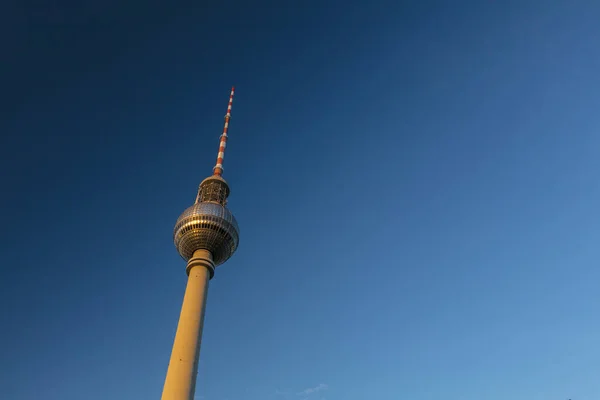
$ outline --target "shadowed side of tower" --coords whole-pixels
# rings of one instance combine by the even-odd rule
[[[229,100],[223,132],[221,136],[216,165],[213,169],[213,174],[200,183],[195,203],[184,211],[176,222],[173,235],[174,243],[181,257],[187,261],[186,271],[188,279],[161,400],[190,400],[194,398],[200,348],[209,281],[214,276],[215,267],[223,263],[231,257],[237,248],[239,241],[239,228],[233,215],[226,206],[230,190],[228,184],[222,177],[224,155],[234,92],[232,87]]]

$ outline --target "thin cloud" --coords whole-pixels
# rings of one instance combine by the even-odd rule
[[[297,394],[297,395],[302,396],[306,396],[311,395],[318,392],[323,391],[328,389],[328,385],[322,383],[314,387],[308,388],[307,388]]]

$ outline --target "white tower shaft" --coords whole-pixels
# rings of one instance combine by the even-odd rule
[[[228,184],[221,176],[223,172],[222,167],[234,92],[232,86],[229,99],[223,132],[221,136],[217,161],[212,175],[201,182],[195,203],[184,211],[177,220],[173,233],[174,243],[181,257],[188,262],[186,270],[188,279],[172,351],[163,389],[162,400],[194,400],[200,349],[209,281],[214,275],[215,267],[222,264],[233,255],[239,243],[239,230],[236,219],[226,206],[230,190]]]
[[[161,399],[166,400],[194,400],[195,387],[198,370],[198,363],[208,288],[211,271],[215,269],[211,253],[206,250],[197,250],[189,261],[187,267],[188,279],[172,351]]]

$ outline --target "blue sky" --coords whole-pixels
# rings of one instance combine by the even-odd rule
[[[600,396],[599,298],[600,184],[599,5],[592,1],[522,1],[495,2],[453,1],[227,2],[223,5],[86,2],[82,5],[3,6],[3,117],[0,124],[3,217],[0,290],[1,397],[12,400],[148,399],[160,397],[185,285],[185,265],[172,245],[172,227],[178,215],[193,202],[198,182],[212,172],[230,86],[237,85],[224,173],[232,189],[229,205],[241,226],[240,248],[211,281],[196,398],[207,400],[430,400],[597,400]]]

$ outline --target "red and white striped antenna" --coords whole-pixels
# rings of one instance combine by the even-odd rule
[[[234,93],[235,88],[232,86],[226,115],[225,116],[225,121],[224,125],[223,132],[220,137],[220,143],[219,150],[215,167],[213,169],[213,175],[217,176],[221,176],[223,172],[223,162],[226,145],[227,139],[228,138],[227,134],[231,113],[233,99]]]

